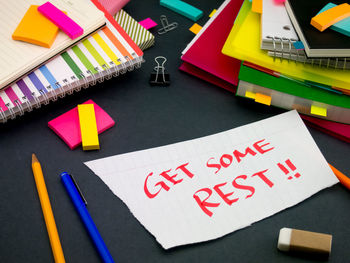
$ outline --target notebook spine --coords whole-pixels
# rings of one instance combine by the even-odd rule
[[[16,118],[16,116],[21,116],[28,112],[32,111],[35,108],[39,108],[43,105],[47,105],[51,101],[55,101],[59,98],[63,98],[67,95],[71,95],[75,92],[85,89],[98,83],[102,83],[103,81],[135,69],[140,67],[143,61],[142,57],[138,57],[136,53],[131,53],[134,58],[133,60],[126,56],[125,58],[126,62],[119,61],[120,65],[117,65],[111,60],[108,65],[105,64],[100,67],[94,67],[97,73],[93,74],[89,69],[86,73],[80,72],[78,74],[79,78],[75,76],[71,76],[69,80],[66,78],[55,83],[55,89],[50,84],[46,88],[47,92],[40,90],[39,92],[39,96],[32,92],[32,99],[30,100],[25,96],[22,97],[23,103],[15,99],[12,107],[9,103],[5,104],[8,110],[4,111],[0,106],[0,122],[5,123],[7,120]]]

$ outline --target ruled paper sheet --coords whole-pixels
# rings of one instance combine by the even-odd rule
[[[117,155],[84,163],[108,186],[108,188],[127,205],[131,212],[165,249],[183,245],[215,239],[245,227],[295,205],[323,189],[331,186],[338,182],[310,134],[296,111],[292,111],[234,129],[200,138],[145,150]]]

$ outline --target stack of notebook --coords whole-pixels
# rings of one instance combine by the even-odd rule
[[[13,51],[19,49],[22,53],[17,55],[23,57],[23,52],[28,53],[22,61],[10,61],[6,59],[8,51],[1,53],[4,69],[8,69],[11,75],[3,71],[0,79],[5,86],[0,92],[0,122],[4,122],[33,109],[49,103],[81,89],[126,72],[140,66],[143,59],[143,53],[130,37],[109,13],[96,0],[86,1],[76,0],[67,5],[65,1],[53,2],[68,13],[80,24],[84,25],[85,39],[71,40],[61,32],[50,49],[8,39],[11,28],[15,28],[32,1],[23,0],[15,4],[10,3],[6,4],[7,9],[5,13],[8,17],[12,11],[12,16],[17,18],[8,21],[11,25],[5,30],[9,32],[2,32],[2,37],[13,46]],[[132,19],[125,13],[124,17]],[[31,58],[34,53],[35,59]],[[146,43],[142,40],[141,44]]]
[[[292,61],[294,56],[306,57],[306,50],[295,49],[293,43],[300,40],[284,6],[277,6],[279,11],[275,11],[275,1],[271,0],[264,1],[261,10],[263,14],[252,12],[252,3],[246,0],[242,5],[242,1],[227,0],[223,4],[184,51],[182,58],[184,62],[180,69],[226,89],[236,92],[236,95],[245,97],[268,105],[272,105],[286,109],[297,109],[303,116],[307,123],[339,138],[350,142],[350,97],[345,94],[350,94],[350,76],[347,70],[331,68],[334,62],[331,57],[326,67],[315,58],[313,63]],[[213,39],[221,45],[215,49],[210,47],[209,39]],[[278,52],[288,59],[277,58]],[[229,27],[233,28],[230,32],[224,31]],[[286,31],[283,35],[276,33]],[[338,60],[338,68],[342,63]],[[263,36],[272,36],[272,38],[267,38]],[[272,4],[273,8],[268,8]]]
[[[348,36],[339,32],[337,24],[322,32],[318,30],[310,24],[311,18],[317,14],[344,1],[333,1],[333,3],[323,0],[312,0],[308,1],[298,0],[290,0],[285,2],[285,4],[278,4],[274,1],[266,0],[262,0],[261,27],[261,48],[269,51],[268,54],[275,57],[319,66],[343,69],[350,69],[350,46]],[[338,23],[350,23],[350,19],[346,19]]]

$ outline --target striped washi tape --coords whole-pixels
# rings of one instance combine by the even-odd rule
[[[143,27],[134,19],[126,12],[122,9],[121,9],[114,17],[117,22],[140,48],[142,50],[144,50],[154,45],[155,41],[155,36]]]

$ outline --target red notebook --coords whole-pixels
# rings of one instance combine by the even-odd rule
[[[244,0],[226,0],[218,10],[197,35],[183,52],[182,60],[194,66],[231,84],[236,86],[238,82],[238,75],[240,67],[240,61],[224,55],[220,52],[232,27],[235,19]],[[182,70],[184,67],[180,67]]]
[[[311,116],[301,115],[302,118],[307,125],[328,134],[350,143],[350,125],[348,124],[344,124],[330,121],[322,119],[310,117]]]
[[[131,38],[125,31],[116,21],[113,17],[98,0],[91,0],[91,2],[93,2],[95,6],[103,12],[106,18],[118,31],[122,36],[128,43],[137,54],[139,56],[143,56],[143,52],[142,51],[134,42]]]
[[[183,62],[179,69],[187,73],[197,77],[203,80],[208,82],[225,89],[234,93],[236,92],[236,86],[220,78],[205,71],[186,62]]]

